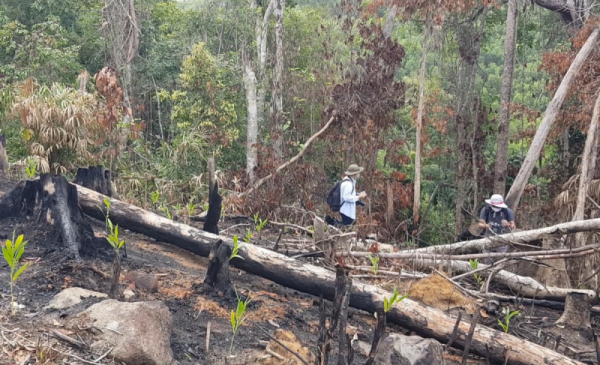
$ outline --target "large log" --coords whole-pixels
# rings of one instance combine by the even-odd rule
[[[527,244],[534,241],[540,240],[549,236],[560,236],[572,233],[594,231],[600,231],[600,218],[563,223],[552,226],[526,231],[505,234],[474,240],[442,245],[406,250],[406,252],[423,253],[450,254],[458,254],[476,252],[514,244]]]
[[[335,289],[335,274],[323,268],[299,261],[257,246],[246,244],[240,248],[238,254],[245,259],[231,259],[231,265],[253,274],[273,281],[287,287],[314,295],[321,295],[329,300],[333,300]],[[233,245],[230,239],[205,232],[120,201],[111,198],[111,218],[122,227],[180,247],[203,256],[208,256],[213,242],[219,239],[229,245]],[[470,346],[471,352],[481,356],[488,356],[492,361],[504,363],[506,357],[511,365],[569,365],[582,363],[543,347],[483,326],[477,326]],[[446,343],[452,334],[456,319],[438,309],[424,305],[408,298],[397,304],[386,314],[388,320],[423,336],[433,338]],[[392,293],[372,285],[357,282],[353,285],[350,300],[350,306],[373,313],[382,308],[384,297],[390,298]],[[97,218],[103,218],[98,206],[102,204],[104,196],[88,189],[78,187],[78,193],[81,206],[85,213]],[[458,328],[458,335],[452,346],[463,349],[469,329],[469,323],[461,323]]]

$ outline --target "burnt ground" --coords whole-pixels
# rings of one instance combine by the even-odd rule
[[[231,279],[238,292],[251,296],[246,323],[236,336],[231,357],[228,352],[231,338],[230,311],[236,307],[235,301],[207,294],[201,289],[209,259],[200,257],[171,245],[155,241],[144,236],[125,231],[122,238],[126,239],[128,258],[124,259],[122,277],[132,271],[156,274],[158,278],[158,293],[148,293],[135,289],[135,296],[131,301],[158,300],[165,302],[173,317],[173,330],[170,344],[178,364],[261,364],[265,353],[265,343],[270,339],[252,325],[256,323],[271,333],[278,328],[289,330],[297,336],[302,344],[315,353],[319,321],[318,298],[286,288],[264,279],[231,267]],[[56,293],[67,287],[78,287],[108,293],[110,285],[111,261],[106,258],[87,258],[81,263],[75,263],[67,257],[58,233],[41,223],[15,218],[0,220],[0,242],[12,237],[13,230],[29,240],[23,259],[30,265],[16,284],[17,302],[24,306],[15,317],[9,315],[10,292],[8,285],[9,268],[4,262],[0,264],[0,364],[80,364],[93,362],[100,355],[80,350],[52,336],[51,330],[59,329],[75,338],[86,338],[83,334],[64,327],[70,318],[96,300],[90,299],[69,310],[48,312],[43,309]],[[560,316],[560,312],[543,308],[519,307],[523,312],[511,321],[511,332],[518,336],[552,347],[556,342],[557,334],[544,330],[544,324],[551,323]],[[376,322],[371,314],[350,308],[348,322],[349,332],[357,334],[360,340],[370,342]],[[576,332],[563,332],[558,345],[561,352],[570,351],[583,360],[592,356],[593,347]],[[236,233],[243,237],[248,222],[226,221],[220,230],[229,229],[228,234]],[[7,192],[16,182],[0,179],[0,195]],[[97,235],[103,235],[104,224],[90,219]],[[496,317],[486,317],[483,323],[498,329]],[[262,233],[265,241],[278,239],[276,231]],[[391,280],[381,284],[396,285],[406,289],[410,283]],[[406,330],[390,324],[387,331],[409,334]],[[366,357],[356,352],[354,364],[364,364]],[[210,322],[210,350],[205,350],[206,333]],[[452,351],[446,356],[450,363],[461,358]],[[468,363],[485,365],[485,360],[473,358]],[[97,364],[114,364],[112,360],[106,357]],[[330,361],[337,364],[334,344]],[[327,314],[332,310],[328,301]],[[128,283],[121,283],[122,291]]]

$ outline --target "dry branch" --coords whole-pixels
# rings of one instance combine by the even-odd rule
[[[264,177],[259,180],[248,190],[240,195],[241,196],[247,195],[251,193],[257,189],[263,184],[270,179],[276,174],[291,164],[297,161],[305,152],[313,141],[326,131],[336,118],[336,113],[334,113],[327,123],[317,132],[307,140],[302,149],[299,153],[288,161],[279,166],[274,173],[272,173]]]
[[[451,254],[457,254],[475,252],[480,252],[484,249],[487,250],[503,246],[524,244],[542,239],[549,236],[560,236],[573,233],[592,231],[600,231],[600,218],[562,223],[552,226],[527,231],[523,231],[500,235],[474,240],[455,243],[408,250],[405,252],[422,253]]]

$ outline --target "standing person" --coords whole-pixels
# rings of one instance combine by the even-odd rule
[[[514,229],[515,229],[515,219],[513,211],[505,204],[502,195],[496,194],[491,196],[491,198],[484,201],[488,204],[481,210],[480,215],[479,227],[485,230],[484,236],[491,236],[489,235],[508,233]]]
[[[347,226],[352,225],[356,219],[356,207],[357,203],[360,205],[365,205],[359,200],[366,198],[367,195],[365,191],[356,194],[356,180],[360,177],[360,173],[365,169],[355,164],[351,164],[345,172],[346,177],[343,180],[340,187],[340,198],[341,202],[340,213],[342,220],[341,224]]]

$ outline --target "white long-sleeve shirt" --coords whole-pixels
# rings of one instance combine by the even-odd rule
[[[340,196],[342,205],[340,209],[340,213],[343,214],[352,219],[356,219],[356,201],[359,200],[357,192],[355,191],[355,187],[356,181],[351,177],[346,177],[343,181],[340,187]]]

